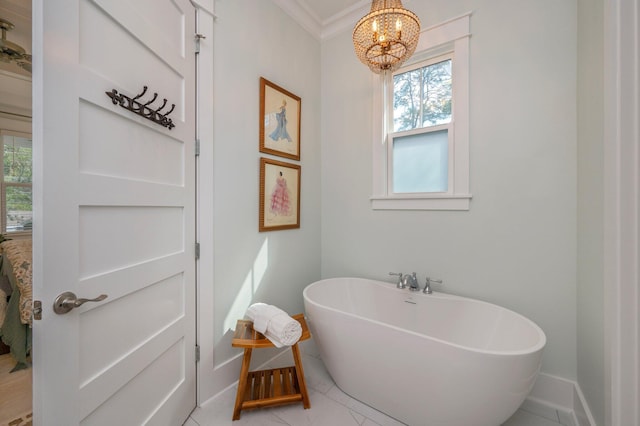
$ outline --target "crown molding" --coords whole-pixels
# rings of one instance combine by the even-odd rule
[[[357,22],[370,11],[371,5],[371,0],[362,0],[350,7],[329,18],[323,22],[323,26],[322,39],[328,39],[337,35],[346,30],[351,31]]]
[[[319,41],[322,37],[322,25],[317,15],[310,10],[302,3],[296,0],[272,0],[274,4],[275,4],[288,14],[300,25]]]
[[[370,0],[362,0],[350,7],[323,21],[303,2],[299,0],[271,0],[278,6],[289,15],[300,25],[318,40],[324,40],[335,36],[346,30],[351,30],[357,21],[369,11],[371,3]]]

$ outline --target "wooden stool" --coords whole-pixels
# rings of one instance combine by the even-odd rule
[[[238,320],[231,346],[245,348],[232,420],[239,420],[241,410],[266,407],[287,404],[302,401],[305,410],[311,407],[307,391],[298,343],[291,346],[295,366],[256,371],[249,371],[252,349],[257,348],[263,348],[274,347],[273,343],[262,334],[254,330],[252,321],[244,320]],[[298,342],[309,339],[311,334],[308,328],[303,314],[298,314],[291,317],[300,322],[302,329],[302,334]]]

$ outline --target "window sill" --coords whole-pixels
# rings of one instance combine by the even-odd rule
[[[32,232],[31,230],[27,230],[25,231],[18,231],[8,232],[3,234],[6,239],[27,239],[32,237]]]
[[[448,194],[434,194],[429,196],[421,195],[383,196],[371,196],[372,210],[465,210],[469,210],[471,194],[458,194],[454,195]]]

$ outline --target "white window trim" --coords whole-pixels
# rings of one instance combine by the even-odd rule
[[[373,180],[371,201],[373,210],[469,210],[471,195],[469,189],[469,59],[470,18],[471,13],[463,15],[422,31],[419,43],[412,59],[411,63],[448,53],[453,53],[452,73],[454,80],[453,92],[454,106],[454,115],[450,130],[453,136],[453,146],[449,156],[449,188],[448,193],[392,194],[390,190],[388,164],[389,154],[389,146],[392,141],[388,131],[389,125],[385,117],[385,98],[391,96],[391,75],[373,75],[373,118],[375,124],[373,138]]]

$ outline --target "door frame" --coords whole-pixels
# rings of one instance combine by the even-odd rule
[[[212,396],[211,391],[212,382],[208,374],[213,368],[213,340],[210,333],[214,319],[214,295],[213,228],[214,168],[213,135],[214,57],[213,45],[215,13],[215,0],[191,0],[196,10],[196,33],[204,36],[201,40],[196,62],[196,129],[199,148],[199,154],[197,162],[196,225],[197,234],[196,238],[199,244],[200,252],[196,273],[196,340],[200,353],[199,361],[196,366],[197,390],[197,405],[200,406]]]
[[[640,150],[638,120],[640,115],[639,74],[639,22],[640,0],[604,0],[604,76],[605,110],[604,149],[604,278],[603,286],[605,333],[604,351],[605,357],[605,426],[618,426],[640,424],[640,330],[638,326],[640,319],[640,263],[639,259],[640,247],[640,165]]]

